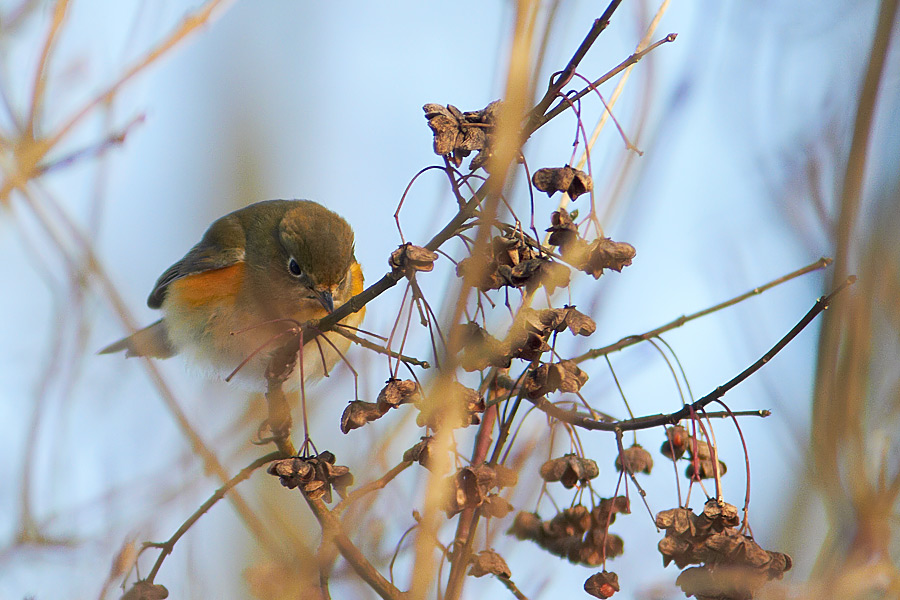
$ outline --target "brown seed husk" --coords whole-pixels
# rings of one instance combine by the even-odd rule
[[[474,577],[481,577],[488,574],[507,579],[511,578],[511,572],[505,560],[499,554],[492,550],[484,550],[473,556],[471,566],[468,574]]]
[[[540,475],[546,482],[561,482],[566,489],[570,489],[580,482],[583,485],[599,475],[599,468],[594,460],[571,454],[547,461],[540,467]]]
[[[652,456],[641,445],[636,444],[623,450],[622,454],[616,457],[615,462],[615,467],[618,472],[622,470],[623,459],[629,473],[635,473],[642,472],[649,475],[653,466]]]
[[[417,271],[428,272],[433,270],[434,264],[438,257],[437,253],[430,251],[423,247],[417,246],[410,243],[406,243],[399,246],[396,250],[391,253],[389,260],[389,265],[394,272],[399,271],[403,272],[408,276]]]
[[[542,168],[536,171],[532,177],[532,183],[539,190],[547,193],[549,197],[558,191],[567,193],[572,200],[593,189],[593,183],[591,177],[586,173],[567,165],[559,168]]]
[[[594,574],[584,582],[584,589],[588,594],[597,598],[606,599],[610,597],[620,590],[617,573],[612,572],[603,571]]]

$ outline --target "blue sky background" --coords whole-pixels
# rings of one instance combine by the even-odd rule
[[[40,193],[51,194],[89,234],[105,269],[141,323],[157,319],[144,300],[157,276],[196,242],[212,219],[259,199],[313,198],[345,216],[356,229],[357,255],[370,282],[382,275],[399,240],[392,215],[408,181],[421,168],[438,162],[420,106],[433,101],[472,111],[501,96],[513,5],[501,2],[316,3],[273,1],[237,3],[122,90],[109,117],[115,129],[143,114],[121,147],[43,179]],[[603,224],[608,235],[637,247],[635,263],[620,274],[573,277],[573,295],[580,307],[594,306],[599,332],[571,350],[600,346],[704,308],[828,255],[830,244],[810,200],[802,160],[821,154],[827,213],[836,157],[845,151],[877,6],[871,1],[819,3],[697,2],[671,4],[654,39],[680,34],[637,66],[614,113],[630,136],[646,101],[645,131],[614,212]],[[219,483],[203,474],[139,363],[93,353],[124,331],[100,295],[87,294],[80,328],[62,262],[20,202],[0,219],[0,275],[8,284],[0,300],[0,457],[0,600],[96,597],[112,556],[125,538],[165,539]],[[822,533],[792,542],[783,536],[785,504],[806,493],[803,481],[817,327],[813,326],[753,378],[725,397],[735,410],[771,408],[772,418],[742,421],[753,464],[752,521],[757,540],[768,549],[794,551],[800,578],[813,558],[803,553]],[[55,56],[45,113],[51,127],[101,88],[180,20],[184,4],[74,1]],[[824,288],[817,273],[668,334],[696,396],[704,395],[758,358],[807,311]],[[224,502],[198,523],[167,560],[159,578],[176,598],[246,597],[241,571],[255,555],[252,540]],[[176,359],[159,364],[199,431],[234,471],[262,451],[248,443],[252,430],[231,428],[246,404],[247,392],[197,376]],[[382,423],[344,437],[337,421],[354,388],[346,370],[315,388],[314,438],[365,482],[396,462],[418,435],[414,427],[401,428],[384,464],[365,463]],[[679,597],[669,588],[678,571],[661,568],[656,531],[635,496],[632,513],[611,528],[626,539],[626,554],[607,565],[620,574],[623,598]],[[572,597],[592,572],[500,535],[494,545],[509,559],[515,581],[530,598]],[[681,403],[664,362],[651,346],[641,345],[610,357],[636,413],[673,411]],[[656,5],[626,1],[579,69],[594,79],[632,53]],[[406,239],[424,244],[454,212],[455,204],[439,175],[427,174],[414,186],[401,214]],[[4,42],[3,84],[15,107],[27,101],[34,59],[52,7],[46,6]],[[898,49],[893,47],[876,124],[868,179],[875,188],[896,172]],[[562,4],[537,89],[552,71],[563,66],[605,4],[570,0]],[[569,158],[575,122],[566,115],[536,134],[525,150],[531,168],[564,164]],[[592,153],[598,207],[608,202],[626,150],[610,123]],[[405,528],[421,491],[413,475],[399,479],[378,501],[394,507],[383,525],[387,551]],[[23,468],[33,473],[33,515],[54,544],[14,545]],[[716,434],[729,469],[724,481],[727,500],[740,507],[744,494],[742,453],[734,430],[722,421]],[[671,467],[657,454],[657,470],[643,481],[653,513],[676,505]],[[608,497],[615,485],[613,438],[605,434],[584,434],[585,445],[602,466],[597,491]],[[600,410],[624,414],[604,362],[595,362],[585,392]],[[370,305],[366,327],[388,333],[403,291],[399,286]],[[355,353],[363,394],[373,398],[386,376],[385,362]],[[435,272],[420,279],[436,305],[456,279],[444,257]],[[73,150],[99,138],[104,120],[100,112],[66,141]],[[505,594],[496,582],[470,581],[468,598]],[[276,484],[260,473],[247,493],[282,498]],[[28,425],[37,402],[44,406],[37,439],[26,450]],[[585,126],[590,130],[603,108],[594,96],[585,100]],[[556,201],[535,197],[539,227],[545,227]],[[663,436],[651,430],[638,438],[654,454]],[[59,364],[46,376],[56,334],[61,339]],[[512,199],[521,215],[528,213],[524,184]],[[409,565],[401,560],[395,570],[402,588]],[[351,597],[356,588],[337,585],[334,597]],[[533,509],[534,499],[523,496],[516,508]],[[427,354],[426,338],[418,336],[416,353]],[[469,449],[471,432],[462,432],[459,447]],[[569,503],[572,497],[553,489],[557,503]]]

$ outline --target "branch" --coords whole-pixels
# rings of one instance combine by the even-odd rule
[[[394,358],[398,359],[402,362],[427,369],[431,366],[429,362],[395,352],[351,333],[338,323],[333,329],[334,332],[363,347],[378,353]]]
[[[321,498],[312,500],[304,492],[304,497],[322,528],[323,537],[334,543],[340,553],[348,562],[353,570],[384,600],[403,600],[407,595],[382,576],[348,537],[344,531],[340,522],[324,503]]]
[[[344,510],[351,504],[368,493],[382,489],[402,472],[414,463],[411,461],[403,461],[391,469],[380,478],[370,482],[352,491],[336,505],[332,512],[334,514],[338,514]]]
[[[693,403],[683,406],[680,410],[670,414],[661,414],[614,422],[602,422],[573,411],[562,409],[543,397],[532,399],[528,398],[536,407],[552,417],[569,424],[589,430],[597,430],[615,432],[647,429],[667,425],[673,425],[699,411],[712,402],[718,400],[729,391],[744,381],[768,362],[791,341],[822,312],[826,309],[836,296],[857,279],[852,275],[841,285],[828,295],[821,297],[804,317],[762,357],[729,381]]]
[[[253,471],[266,464],[284,456],[279,452],[273,452],[259,458],[251,463],[214,492],[212,496],[193,513],[166,542],[157,543],[149,542],[144,544],[144,548],[151,547],[163,549],[146,580],[152,583],[164,560],[173,550],[176,543],[200,517],[204,514],[216,503],[224,497],[227,492],[243,481],[249,478]]]
[[[559,95],[562,88],[570,81],[578,66],[600,34],[608,25],[613,14],[622,0],[612,0],[602,15],[595,20],[590,30],[562,72],[557,77],[552,78],[547,91],[530,113],[525,129],[529,135],[542,125],[545,112]]]
[[[572,359],[577,363],[607,355],[643,341],[655,338],[668,331],[682,326],[688,322],[736,304],[804,274],[824,268],[832,263],[832,259],[824,257],[813,263],[728,300],[716,305],[689,315],[679,317],[669,323],[644,333],[625,337],[615,343],[599,348],[590,350]]]

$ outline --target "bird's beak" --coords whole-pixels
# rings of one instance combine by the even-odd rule
[[[334,310],[334,305],[332,292],[329,290],[315,290],[316,297],[321,304],[326,310],[330,315]]]

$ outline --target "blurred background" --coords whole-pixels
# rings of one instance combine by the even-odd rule
[[[239,2],[218,4],[209,19],[91,108],[39,161],[55,167],[23,177],[36,69],[61,2],[3,0],[0,4],[0,72],[3,188],[0,242],[0,599],[96,598],[123,543],[166,540],[221,482],[198,459],[161,392],[162,380],[194,429],[232,474],[268,450],[249,443],[266,411],[260,394],[193,373],[178,358],[158,363],[158,379],[142,362],[94,353],[127,332],[126,320],[142,326],[159,318],[144,302],[157,276],[196,243],[212,219],[250,203],[271,198],[312,198],[346,217],[356,230],[356,254],[370,283],[387,271],[387,256],[400,242],[393,214],[410,179],[422,168],[439,163],[421,107],[433,102],[476,111],[503,94],[514,12],[513,2]],[[874,90],[863,85],[878,44],[897,29],[879,2],[860,0],[825,2],[700,2],[680,3],[624,2],[578,70],[592,81],[632,54],[657,11],[663,14],[652,40],[679,33],[636,65],[612,113],[643,156],[630,152],[610,122],[590,153],[597,205],[606,235],[638,249],[633,266],[600,279],[574,274],[571,298],[599,323],[596,335],[568,346],[572,354],[640,333],[737,295],[828,255],[839,263],[666,334],[697,398],[734,376],[768,350],[836,280],[855,272],[861,279],[842,307],[812,325],[761,371],[724,398],[733,410],[771,409],[771,418],[740,420],[750,453],[752,531],[763,548],[791,553],[796,563],[785,582],[803,591],[857,559],[869,569],[854,582],[897,581],[897,435],[900,404],[900,105],[900,45],[890,42]],[[157,577],[174,598],[303,597],[284,556],[301,559],[318,546],[319,530],[303,502],[261,471],[239,488],[260,526],[225,501],[218,504],[179,542]],[[178,29],[201,3],[71,0],[58,24],[34,121],[35,136],[53,136],[78,112]],[[339,416],[354,393],[353,375],[344,367],[310,390],[313,438],[365,483],[394,465],[422,433],[402,411],[344,437]],[[637,500],[610,530],[625,538],[625,555],[606,565],[619,574],[623,598],[678,598],[675,567],[664,569],[656,548],[660,535]],[[383,572],[422,495],[422,474],[411,468],[353,518],[355,540]],[[513,579],[528,598],[578,597],[589,571],[503,534],[512,518],[490,527],[491,543],[509,562]],[[674,411],[682,401],[668,366],[653,346],[643,344],[609,356],[633,410],[640,415]],[[542,95],[549,75],[563,67],[606,4],[569,0],[540,7],[549,32],[535,86]],[[405,239],[423,245],[457,210],[445,177],[435,170],[416,180],[399,213]],[[569,162],[577,123],[568,113],[537,132],[524,149],[530,169]],[[652,513],[678,505],[672,468],[655,452],[664,435],[648,430],[637,437],[659,463],[642,481]],[[716,423],[726,501],[741,506],[745,492],[743,453],[732,424]],[[544,419],[533,413],[524,423],[535,456],[523,460],[520,480],[534,478],[541,461],[569,450],[559,434],[552,448]],[[592,377],[583,391],[597,409],[626,415],[606,362],[581,365]],[[602,467],[594,488],[604,497],[614,494],[615,439],[607,433],[584,433],[581,441]],[[372,401],[388,375],[386,360],[355,348],[351,353],[361,398]],[[365,328],[389,334],[403,293],[400,285],[369,304]],[[418,278],[436,311],[456,286],[453,265],[442,256],[434,273]],[[332,589],[335,598],[372,597],[339,562]],[[508,595],[496,581],[469,581],[466,598]],[[559,199],[534,197],[536,225],[545,229]],[[510,201],[524,220],[530,201],[521,169]],[[604,110],[597,96],[587,96],[581,114],[589,133]],[[517,509],[536,510],[537,482],[510,498]],[[428,336],[419,330],[406,351],[430,360]],[[402,553],[393,570],[399,588],[407,587],[410,562]],[[144,576],[157,555],[148,550],[138,563]],[[464,430],[457,440],[466,453],[474,432]],[[572,495],[551,489],[557,504],[569,505]],[[618,79],[600,88],[608,103]],[[288,549],[266,549],[272,535]],[[446,249],[461,259],[460,243]]]

